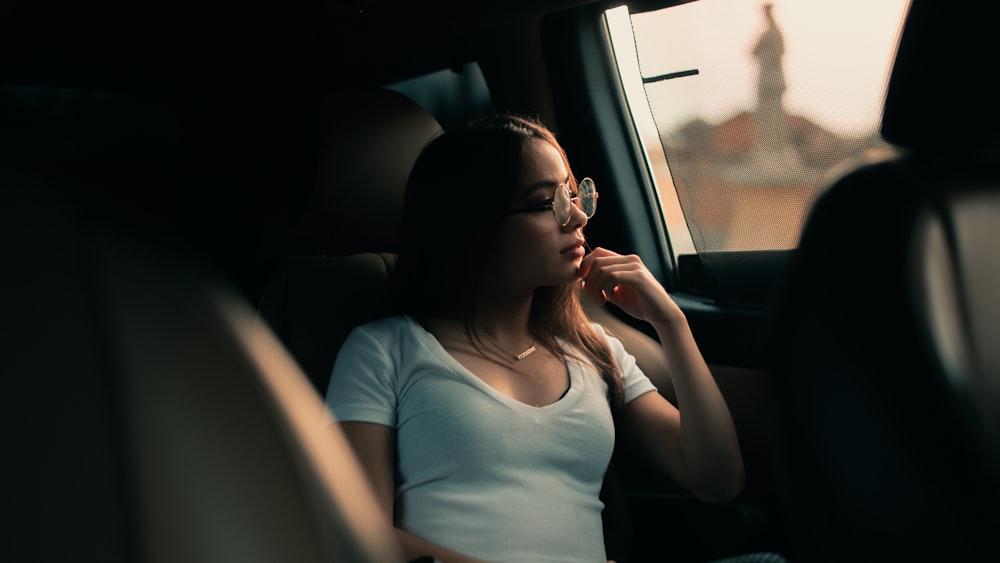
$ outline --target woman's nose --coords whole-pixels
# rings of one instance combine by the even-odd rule
[[[564,227],[565,230],[570,231],[583,227],[587,224],[589,220],[586,214],[579,206],[574,203],[571,207],[570,219]]]

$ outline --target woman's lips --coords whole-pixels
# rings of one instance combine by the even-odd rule
[[[560,253],[566,255],[574,257],[582,257],[584,254],[583,241],[577,241],[563,249]]]

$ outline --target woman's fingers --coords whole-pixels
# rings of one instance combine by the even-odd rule
[[[671,313],[672,301],[660,283],[652,275],[637,255],[621,255],[598,247],[585,257],[581,267],[584,290],[599,303],[611,302],[632,316],[650,321],[669,317]]]
[[[645,268],[640,259],[633,255],[625,256],[598,249],[588,255],[581,267],[581,275],[586,289],[594,299],[611,298],[617,288],[621,285],[635,285],[643,282],[647,276]]]

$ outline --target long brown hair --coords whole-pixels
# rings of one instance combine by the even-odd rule
[[[571,188],[575,191],[576,181],[564,150],[552,132],[537,119],[516,115],[504,114],[478,120],[440,134],[431,140],[418,158],[410,175],[404,202],[400,253],[392,277],[394,313],[420,317],[462,314],[472,343],[481,342],[472,326],[475,315],[474,296],[481,282],[486,259],[481,250],[492,243],[513,195],[521,169],[523,148],[531,139],[541,139],[556,148],[570,173]],[[589,361],[598,369],[608,386],[608,396],[614,411],[624,403],[622,376],[607,343],[592,326],[580,303],[580,284],[572,283],[561,286],[538,288],[534,293],[528,326],[537,343],[566,359],[558,340],[571,344],[573,357]]]

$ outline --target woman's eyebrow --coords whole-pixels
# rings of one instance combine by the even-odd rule
[[[544,180],[531,184],[520,190],[520,196],[527,196],[543,188],[556,189],[554,188],[561,184],[569,184],[570,178],[569,174],[562,182],[551,180]]]
[[[541,181],[527,186],[520,190],[518,197],[528,197],[539,191],[546,189],[550,191],[555,189],[558,184],[557,182],[548,180],[549,181]]]

